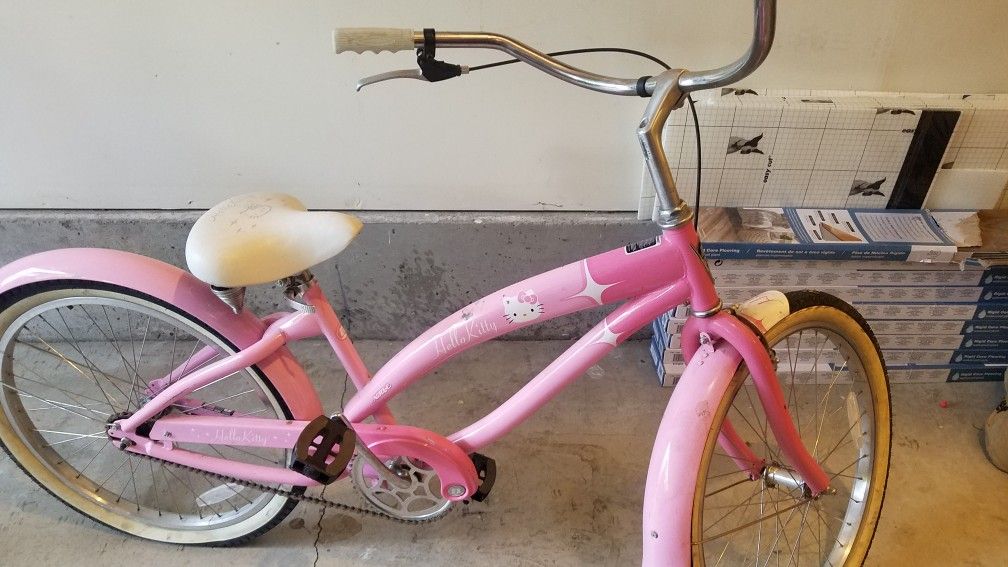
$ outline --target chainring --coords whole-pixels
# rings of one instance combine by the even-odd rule
[[[439,519],[447,514],[452,508],[453,502],[445,499],[441,496],[440,478],[433,469],[418,459],[405,456],[386,458],[384,463],[410,484],[404,488],[393,486],[381,478],[361,456],[357,454],[351,464],[351,477],[354,484],[366,501],[379,510],[384,515],[406,522],[426,522]]]

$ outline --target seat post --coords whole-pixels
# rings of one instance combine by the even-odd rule
[[[302,278],[303,285],[301,295],[307,304],[313,309],[320,328],[358,391],[362,389],[370,381],[371,376],[348,334],[315,278],[311,273],[306,271],[295,278]],[[388,425],[396,424],[396,421],[387,406],[383,405],[375,412],[374,417],[377,422]]]

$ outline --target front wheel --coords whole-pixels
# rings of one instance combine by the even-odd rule
[[[830,491],[812,498],[787,462],[770,430],[750,375],[743,365],[733,379],[719,407],[705,445],[694,501],[692,524],[694,564],[703,565],[859,565],[864,561],[879,519],[889,467],[891,416],[888,382],[880,350],[866,322],[850,305],[828,294],[812,291],[787,293],[792,312],[767,332],[765,336],[777,359],[777,372],[788,408],[806,448],[830,477]],[[764,463],[757,479],[734,463],[719,445],[719,434],[728,424]]]

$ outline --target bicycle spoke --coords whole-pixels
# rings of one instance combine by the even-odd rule
[[[12,374],[15,378],[37,384],[62,393],[72,400],[85,407],[90,407],[89,404],[84,403],[82,399],[102,406],[107,405],[111,408],[116,407],[108,403],[108,399],[100,399],[76,392],[58,386],[49,381],[35,369],[20,362],[17,364],[25,371],[35,376],[37,379],[28,378],[27,376],[14,374],[12,369]],[[113,401],[117,401],[113,397]]]
[[[151,478],[151,482],[155,501],[155,506],[157,513],[159,517],[163,515],[162,512],[159,495],[160,491],[157,485],[156,477],[153,466],[153,460],[148,460],[149,469]]]
[[[119,345],[119,341],[106,307],[103,304],[102,308],[112,336],[112,345],[120,357],[127,375],[128,376],[135,375],[136,371],[135,362],[132,367]]]
[[[173,374],[176,368],[176,353],[178,334],[176,333],[172,333],[172,337],[171,360],[169,366],[169,373],[167,382],[166,387],[171,385],[173,378]]]
[[[103,416],[107,413],[96,410],[92,407],[85,404],[81,399],[91,401],[98,404],[106,404],[107,402],[72,393],[66,390],[58,388],[47,382],[39,381],[28,378],[22,375],[12,373],[11,375],[20,381],[28,382],[38,384],[63,393],[78,404],[72,404],[64,402],[58,402],[54,400],[46,400],[50,405],[49,409],[53,409],[52,405],[58,405],[62,407],[70,407],[87,411]],[[38,375],[30,369],[25,369]],[[11,386],[12,390],[15,387]],[[35,408],[36,410],[42,408]]]
[[[81,310],[90,321],[92,325],[103,337],[107,341],[111,341],[110,344],[120,357],[125,364],[126,360],[119,349],[117,340],[108,336],[104,330],[87,310],[85,305],[80,305]],[[114,331],[110,320],[108,317],[107,311],[105,311],[106,319],[108,322],[110,328],[110,332],[114,335]],[[104,306],[101,307],[105,310]]]
[[[862,412],[863,413],[859,416],[859,420],[854,422],[840,437],[836,444],[830,450],[821,460],[821,462],[825,462],[845,441],[852,442],[852,440],[848,437],[855,427],[860,423],[860,419],[864,417],[866,413]]]
[[[132,458],[127,458],[128,463],[130,470],[130,475],[135,494],[137,493],[136,484],[134,464]],[[116,502],[120,502],[123,496],[130,485],[130,482],[124,482],[123,486],[116,498]],[[135,498],[135,502],[139,500],[138,494]],[[139,507],[137,504],[137,511],[139,511]]]
[[[739,409],[734,406],[730,409],[734,409],[738,415],[749,428],[762,439],[764,439],[760,432],[749,420]],[[768,444],[764,441],[764,445],[768,448]]]
[[[758,564],[760,553],[760,549],[762,542],[763,523],[761,522],[757,526],[756,541],[756,547],[754,557],[754,563]],[[764,515],[767,496],[766,491],[761,491],[760,495],[759,510],[758,514],[761,518]]]
[[[217,485],[213,483],[209,477],[202,476],[201,479],[208,484],[211,491],[223,485]],[[216,503],[219,504],[227,503],[233,508],[235,512],[239,512],[239,508],[230,502],[230,496]],[[197,505],[198,507],[200,502],[206,502],[202,499],[202,495],[207,493],[205,492],[197,497]],[[231,490],[235,495],[239,492],[235,490],[226,483],[222,486],[224,486]],[[206,504],[208,508],[212,504]],[[221,513],[215,512],[219,515]]]
[[[803,511],[799,526],[799,531],[794,544],[791,548],[791,553],[788,559],[787,567],[790,567],[797,551],[800,543],[801,536],[804,531],[805,525],[805,520],[807,516],[811,500],[806,503],[805,510]]]
[[[741,474],[748,475],[747,471],[735,468],[737,469],[727,472],[708,476],[708,480],[711,480],[719,478]],[[729,455],[722,453],[714,452],[714,454],[720,455],[730,459],[732,458]]]
[[[180,517],[178,518],[183,521],[182,508],[179,504],[174,490],[170,488],[174,485],[168,479],[166,471],[167,467],[164,465],[159,465],[159,469],[167,487],[169,487],[168,493],[171,499],[175,506],[176,514]]]
[[[769,563],[771,556],[774,555],[772,550],[776,549],[782,533],[786,541],[788,537],[784,527],[790,520],[797,508],[801,506],[804,502],[799,502],[782,509],[778,508],[775,500],[774,505],[775,510],[772,516],[775,520],[777,528],[771,549],[771,553],[767,556],[767,560],[762,567],[766,567]],[[786,512],[790,512],[782,524],[780,519],[780,515]],[[761,518],[753,522],[762,522],[762,520],[770,518]],[[779,553],[776,561],[779,566]]]
[[[814,441],[812,452],[813,456],[817,455],[817,451],[823,423],[825,416],[827,405],[827,397],[835,384],[840,372],[836,372],[828,388],[826,393],[823,397],[822,401],[816,404],[816,408],[817,414],[820,404],[823,408],[823,421],[820,421],[817,431],[815,442]],[[846,368],[846,360],[842,368]]]
[[[101,440],[101,438],[95,438],[88,443],[76,449],[68,455],[62,457],[56,461],[55,465],[60,465],[64,463],[69,463],[69,459],[86,450],[93,446],[97,442]]]
[[[32,334],[50,350],[52,355],[62,359],[68,365],[86,379],[87,375],[81,369],[79,365],[64,355],[58,350],[31,330],[26,327],[25,330]],[[81,362],[81,365],[87,366],[96,385],[102,393],[111,407],[112,405],[112,399],[102,387],[96,377],[93,368]],[[109,381],[124,397],[126,396],[113,382]],[[21,343],[41,351],[43,350],[26,343]]]
[[[772,460],[779,461],[780,459],[777,453],[772,448],[769,442],[768,427],[768,420],[764,419],[760,420],[756,411],[755,405],[748,389],[743,385],[741,389],[745,394],[750,408],[753,412],[754,418],[761,423],[761,429],[762,433],[759,436],[766,450],[767,454],[771,456]]]
[[[133,332],[132,315],[130,311],[127,311],[127,333],[130,339],[130,349],[133,362],[133,367],[134,371],[131,374],[132,378],[130,383],[129,408],[134,407],[133,402],[133,398],[136,388],[136,382],[138,374],[136,370],[137,366],[137,357],[135,347],[135,341],[133,338]]]
[[[723,547],[721,552],[718,556],[717,560],[714,566],[714,567],[718,567],[723,559],[725,554],[728,549],[730,542],[726,542],[724,547]]]
[[[129,456],[125,456],[118,466],[103,479],[93,491],[96,493],[117,473],[127,462],[130,458]]]
[[[56,431],[42,430],[37,430],[41,433],[53,433],[67,435],[72,435],[72,437],[68,439],[64,439],[53,443],[47,443],[42,446],[48,448],[58,445],[83,439],[107,439],[107,434],[103,431],[101,431],[89,434],[75,434]]]
[[[144,332],[140,349],[139,354],[135,355],[135,370],[131,384],[131,397],[136,394],[137,400],[137,405],[139,408],[140,394],[137,390],[140,380],[140,365],[143,358],[143,352],[146,345],[147,335],[151,319],[149,315],[144,328]]]
[[[755,497],[766,488],[761,482],[747,499],[745,499],[742,503],[732,507],[728,512],[721,516],[715,521],[705,526],[705,531],[717,525],[726,518],[734,511],[746,505]]]
[[[847,470],[854,466],[867,457],[866,455],[859,456],[852,462],[843,468],[839,471],[830,476],[829,480],[831,481],[842,473],[842,472]]]
[[[56,313],[60,318],[66,328],[67,333],[70,337],[70,347],[74,350],[82,357],[84,366],[88,369],[97,386],[99,381],[95,370],[99,366],[92,362],[89,357],[85,355],[78,341],[74,335],[72,330],[63,316],[60,308],[56,308]],[[40,315],[40,319],[44,322],[65,341],[67,341],[66,337],[55,328],[44,316]],[[115,386],[113,382],[109,379],[109,383]]]
[[[806,502],[802,501],[782,509],[777,510],[769,515],[761,517],[755,520],[751,521],[727,531],[719,533],[717,535],[706,537],[700,543],[704,543],[715,540],[730,534],[735,533],[741,530],[754,525],[768,519],[778,517],[783,513],[792,511]]]
[[[739,481],[734,482],[723,487],[707,493],[703,496],[709,497],[722,492],[726,491],[735,486],[746,483],[755,482],[747,478],[745,478]]]
[[[822,545],[822,528],[824,522],[821,521],[816,523],[816,537],[817,553],[817,557],[822,558],[823,554]],[[821,520],[821,516],[819,506],[815,505],[817,506],[813,506],[818,518]]]
[[[34,395],[19,389],[6,383],[1,383],[4,387],[15,391],[22,395],[50,405],[56,409],[60,409],[88,420],[100,423],[104,423],[103,421],[69,409],[65,407],[58,405],[54,402]]]
[[[203,402],[198,406],[186,406],[179,404],[174,404],[174,407],[183,411],[189,411],[215,405],[221,402],[233,399],[243,395],[256,392],[252,389],[251,389],[208,402]]]
[[[182,481],[169,467],[163,467],[164,470],[183,485],[189,492],[192,496],[195,502],[197,503],[196,508],[197,513],[200,519],[203,519],[203,515],[198,504],[200,500],[199,496],[193,489],[190,482]],[[210,511],[215,513],[219,517],[219,513],[211,509]]]
[[[179,379],[186,375],[186,371],[192,359],[196,352],[199,347],[199,342],[197,341],[194,345],[192,350],[186,360],[185,364],[180,372],[178,377]],[[169,375],[168,385],[171,385],[172,382],[171,375]]]

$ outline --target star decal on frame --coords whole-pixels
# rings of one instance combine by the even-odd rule
[[[583,260],[582,263],[586,283],[584,289],[570,298],[583,297],[590,298],[599,305],[604,304],[601,298],[603,291],[616,284],[600,284],[594,280],[588,268],[587,260]]]
[[[603,319],[603,328],[597,341],[596,344],[601,343],[612,344],[610,345],[616,346],[621,334],[619,333],[613,333],[610,329],[607,321]]]

